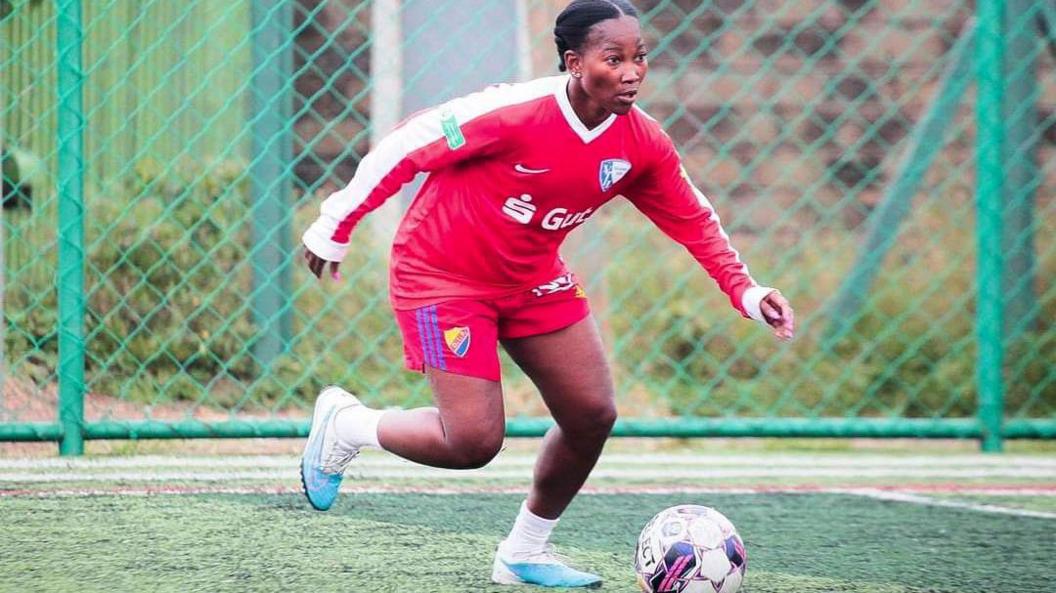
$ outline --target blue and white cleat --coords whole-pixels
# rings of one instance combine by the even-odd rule
[[[303,490],[313,508],[323,511],[328,510],[337,498],[344,471],[353,458],[359,454],[359,448],[340,442],[336,435],[335,419],[339,411],[349,408],[363,405],[357,398],[339,387],[329,386],[321,391],[315,403],[311,428],[301,462],[301,474]]]
[[[531,584],[549,587],[581,587],[594,588],[601,587],[602,581],[600,576],[570,568],[554,551],[550,544],[543,550],[528,554],[504,554],[501,543],[495,555],[493,566],[492,581],[499,584]]]

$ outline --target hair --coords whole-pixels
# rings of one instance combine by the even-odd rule
[[[601,21],[626,15],[638,18],[638,11],[626,0],[574,0],[559,14],[555,23],[554,34],[559,60],[558,69],[563,72],[567,69],[564,57],[566,51],[580,52],[586,43],[591,27]]]

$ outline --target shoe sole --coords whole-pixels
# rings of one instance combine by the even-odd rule
[[[305,478],[304,473],[304,468],[302,463],[299,469],[300,476],[302,487],[302,491],[311,506],[316,510],[326,510],[316,507],[308,493],[308,489]]]

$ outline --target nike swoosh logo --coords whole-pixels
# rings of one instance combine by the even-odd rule
[[[321,471],[322,462],[321,457],[321,449],[324,430],[334,411],[332,407],[327,413],[323,420],[318,433],[308,446],[308,450],[304,456],[310,470],[316,470],[306,472],[305,479],[309,482],[308,487],[314,490],[319,488],[323,482],[317,479],[318,477],[315,471]]]
[[[514,168],[517,172],[527,174],[540,174],[545,173],[550,171],[550,168],[540,169],[533,169],[525,167],[519,163],[514,165]]]

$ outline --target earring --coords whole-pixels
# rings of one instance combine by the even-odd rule
[[[574,72],[572,73],[573,77],[577,78],[577,79],[581,77],[581,72]]]

